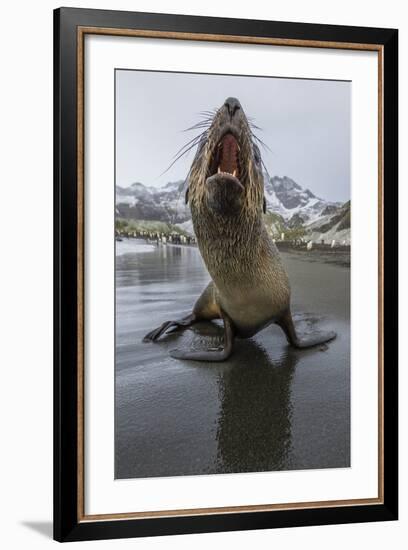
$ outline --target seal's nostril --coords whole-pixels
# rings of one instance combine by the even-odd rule
[[[230,98],[227,98],[224,104],[227,109],[231,119],[235,114],[241,107],[240,103],[239,103],[238,99],[237,99],[233,97],[228,97]]]

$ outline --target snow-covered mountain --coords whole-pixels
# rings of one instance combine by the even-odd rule
[[[275,176],[270,178],[265,174],[265,196],[268,214],[280,231],[287,231],[302,228],[316,239],[331,229],[329,237],[337,232],[336,228],[347,210],[342,211],[347,204],[350,213],[350,203],[343,205],[325,200],[316,196],[308,189],[304,189],[291,178]],[[178,225],[189,232],[192,226],[189,208],[185,204],[185,181],[168,182],[165,186],[158,188],[144,185],[138,181],[127,188],[116,186],[116,212],[118,217],[126,219],[159,221]],[[349,232],[347,237],[349,241]]]
[[[344,244],[349,245],[351,241],[351,204],[349,200],[341,206],[333,210],[332,208],[325,209],[322,214],[318,219],[308,223],[304,227],[310,239],[316,242],[321,242],[322,240],[326,243],[330,243],[333,240],[340,244]]]
[[[337,208],[341,204],[326,201],[316,196],[308,189],[303,188],[293,180],[286,176],[282,177],[276,176],[269,178],[265,176],[265,196],[267,203],[267,209],[277,214],[280,214],[289,225],[294,225],[294,220],[298,224],[303,224],[318,219],[327,207]]]
[[[116,185],[116,213],[119,217],[127,219],[164,221],[170,223],[179,223],[187,221],[190,217],[190,213],[188,208],[185,204],[184,180],[167,183],[164,187],[158,188],[146,186],[139,182],[134,183],[130,186],[125,188]]]

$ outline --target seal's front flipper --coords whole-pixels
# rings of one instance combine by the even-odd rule
[[[302,337],[298,337],[295,329],[290,311],[287,311],[277,322],[284,332],[290,345],[300,349],[312,347],[332,340],[336,337],[336,333],[332,331],[318,332]]]
[[[190,360],[212,362],[220,362],[224,361],[231,355],[231,351],[227,351],[225,348],[218,350],[204,350],[200,351],[188,350],[175,349],[170,351],[170,356],[177,359]]]
[[[201,350],[182,350],[176,349],[170,351],[170,356],[178,359],[202,361],[215,362],[220,362],[224,361],[230,357],[233,348],[234,334],[233,326],[228,316],[222,311],[222,318],[224,322],[224,346],[216,349]]]
[[[145,335],[142,342],[154,342],[158,340],[162,335],[171,333],[179,329],[183,329],[189,327],[197,321],[197,317],[193,312],[191,314],[185,317],[178,320],[169,321],[165,322],[157,328]]]
[[[336,337],[336,333],[332,331],[320,331],[302,338],[298,338],[296,342],[293,345],[299,349],[312,347],[321,344],[328,342],[332,340]]]

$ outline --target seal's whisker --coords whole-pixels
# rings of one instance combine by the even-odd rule
[[[193,144],[193,145],[196,144],[202,139],[206,132],[204,131],[193,138],[178,150],[173,157],[174,158],[180,154],[183,150]]]
[[[194,147],[195,147],[196,143],[193,143],[190,147],[178,155],[174,160],[168,167],[165,171],[160,174],[160,176],[164,175],[165,173],[169,171],[176,162],[186,154]]]
[[[267,150],[271,152],[273,152],[272,151],[268,145],[260,139],[257,135],[252,132],[252,137],[258,142]]]
[[[186,132],[194,129],[203,128],[209,128],[211,124],[211,120],[207,120],[209,121],[203,121],[199,122],[196,124],[183,130],[182,131],[182,132]]]
[[[208,118],[203,118],[199,120],[198,120],[196,124],[206,123],[207,122],[211,123],[213,119],[212,117],[206,117]]]
[[[200,111],[199,114],[203,115],[207,115],[212,117],[216,114],[217,110],[217,109],[214,108],[213,110],[208,110]]]
[[[271,177],[267,168],[263,160],[261,158],[261,162],[264,169],[269,180],[271,179]]]
[[[175,156],[183,155],[201,142],[203,138],[203,135],[199,135],[201,136],[198,136],[192,140],[178,151]]]
[[[258,130],[263,131],[263,129],[256,124],[255,123],[255,118],[253,117],[247,117],[247,119],[248,123],[251,128],[254,128]]]
[[[169,171],[174,165],[177,161],[185,155],[198,144],[200,143],[200,142],[206,134],[206,130],[200,134],[196,136],[185,145],[174,155],[173,159],[174,159],[171,163],[159,176],[160,177]]]

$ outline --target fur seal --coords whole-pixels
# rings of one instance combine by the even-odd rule
[[[252,133],[248,120],[238,99],[229,97],[216,112],[209,127],[204,133],[200,141],[189,173],[186,200],[190,205],[194,229],[199,249],[212,280],[195,303],[191,314],[178,320],[167,321],[144,337],[144,341],[156,341],[166,333],[185,328],[197,322],[222,319],[224,324],[224,345],[220,348],[201,351],[191,350],[171,350],[170,355],[175,358],[205,361],[225,361],[232,352],[235,337],[247,339],[274,322],[281,327],[290,345],[299,348],[306,348],[332,340],[337,335],[333,332],[318,332],[303,338],[297,335],[292,319],[290,307],[290,285],[277,248],[267,232],[262,215],[266,208],[261,154]]]

